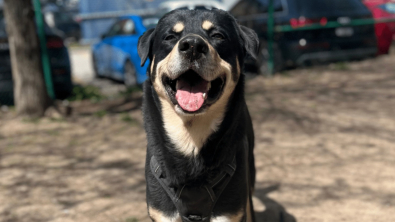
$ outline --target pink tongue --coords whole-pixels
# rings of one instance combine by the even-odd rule
[[[204,81],[200,81],[197,85],[192,86],[187,82],[181,79],[179,80],[178,81],[178,86],[176,94],[176,99],[181,107],[185,110],[191,112],[193,112],[199,110],[202,106],[204,102],[203,95],[205,93],[207,93],[207,86],[208,82],[203,80]]]

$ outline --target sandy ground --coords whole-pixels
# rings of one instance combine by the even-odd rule
[[[273,78],[258,77],[247,81],[246,96],[254,124],[256,139],[255,153],[257,170],[256,196],[262,206],[257,205],[257,221],[279,222],[283,221],[318,222],[350,221],[361,222],[395,222],[395,55],[388,56],[362,61],[289,71]],[[67,118],[47,118],[38,120],[17,119],[12,112],[0,113],[0,222],[34,222],[38,221],[63,222],[149,222],[146,214],[144,168],[146,141],[142,126],[140,93],[135,93],[130,99],[121,99],[94,104],[87,102],[73,103],[74,111],[72,116]]]

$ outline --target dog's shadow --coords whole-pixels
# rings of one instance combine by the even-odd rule
[[[274,191],[278,190],[281,184],[277,184],[261,189],[256,189],[255,191],[254,198],[257,198],[259,203],[257,204],[254,200],[255,216],[256,222],[295,222],[297,221],[295,217],[287,212],[285,208],[280,204],[274,200],[268,197],[267,194]]]

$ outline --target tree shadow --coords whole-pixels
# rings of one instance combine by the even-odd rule
[[[261,212],[255,212],[255,218],[257,222],[295,222],[297,221],[295,217],[286,211],[285,207],[281,205],[281,204],[270,198],[267,195],[271,192],[278,190],[280,188],[280,184],[276,184],[262,189],[259,189],[255,190],[255,194],[254,196],[260,200],[265,206],[265,210]]]
[[[89,101],[83,101],[79,103],[73,103],[72,108],[72,115],[76,116],[80,115],[81,116],[85,116],[94,115],[99,112],[103,112],[115,114],[125,112],[129,112],[140,109],[142,105],[142,95],[136,95],[134,96],[130,96],[123,98],[116,99],[103,101],[97,103],[93,103]]]

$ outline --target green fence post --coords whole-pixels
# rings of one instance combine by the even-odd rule
[[[45,82],[47,91],[48,94],[51,99],[55,99],[55,97],[52,79],[50,63],[47,49],[46,44],[45,29],[42,12],[41,11],[41,5],[40,0],[33,0],[34,7],[35,13],[35,17],[37,28],[39,41],[40,45],[42,61],[42,65],[44,77]]]
[[[268,15],[267,33],[268,43],[268,51],[269,55],[268,66],[268,75],[271,76],[273,75],[274,71],[274,52],[273,48],[274,40],[274,0],[270,0],[269,2]]]

